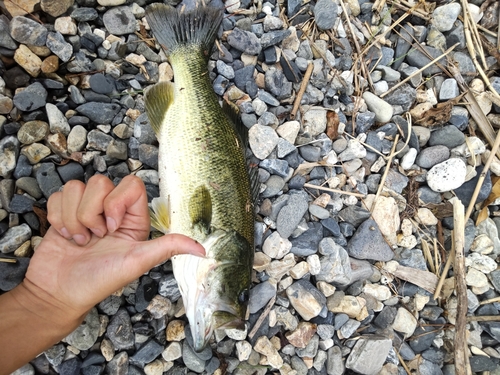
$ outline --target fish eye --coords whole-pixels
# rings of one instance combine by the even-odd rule
[[[248,289],[244,289],[240,294],[238,298],[240,303],[244,303],[248,302],[249,298],[249,291]]]

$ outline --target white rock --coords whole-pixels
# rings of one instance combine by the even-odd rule
[[[488,285],[488,280],[485,274],[481,272],[474,268],[469,268],[469,269],[466,276],[466,283],[468,286],[472,286],[478,288],[482,288]]]
[[[422,208],[419,208],[415,217],[417,221],[418,222],[423,225],[428,226],[437,225],[438,221],[438,220],[434,215],[430,209],[424,207],[420,207]]]
[[[252,347],[250,343],[246,341],[238,341],[236,344],[236,349],[238,358],[240,362],[246,361],[249,358],[252,351]]]
[[[486,152],[486,147],[484,143],[477,137],[470,136],[472,137],[466,137],[467,141],[465,143],[452,149],[451,152],[452,154],[466,157],[470,157],[472,154],[476,155],[480,155]]]
[[[400,165],[403,170],[407,170],[411,168],[414,163],[417,156],[417,150],[414,148],[410,148],[408,152],[402,157]]]
[[[54,25],[54,29],[64,35],[76,35],[77,33],[77,26],[75,21],[70,17],[60,17],[55,19]]]
[[[321,266],[319,256],[316,254],[315,254],[308,256],[307,259],[306,259],[309,266],[309,271],[311,275],[318,275],[321,270]]]
[[[379,301],[384,301],[390,298],[392,294],[390,289],[386,286],[377,284],[366,284],[363,288],[363,293],[364,293],[373,297]]]
[[[367,152],[363,145],[357,140],[355,139],[350,139],[348,142],[347,148],[341,153],[338,156],[340,161],[347,161],[352,160],[356,158],[360,158],[361,159],[365,157]]]
[[[413,231],[413,225],[409,219],[405,218],[404,220],[403,218],[401,225],[401,229],[403,236],[408,236],[412,235]]]
[[[491,258],[485,255],[477,253],[472,253],[466,257],[465,261],[465,265],[469,267],[473,268],[485,274],[487,274],[497,269],[497,263]]]
[[[390,245],[395,245],[397,242],[397,233],[399,230],[400,223],[399,210],[396,201],[393,197],[389,197],[379,196],[375,203],[374,201],[376,196],[370,193],[365,200],[368,209],[371,210],[374,204],[375,206],[372,212],[372,217],[378,225],[380,230]]]
[[[247,334],[247,327],[245,324],[245,328],[243,330],[241,329],[237,329],[233,328],[229,329],[225,329],[225,332],[228,337],[234,340],[238,341],[243,340],[246,338]]]
[[[478,6],[474,4],[469,3],[468,6],[470,15],[475,23],[477,24],[482,18],[484,14]]]
[[[470,249],[472,252],[476,252],[485,255],[492,253],[494,248],[494,244],[492,240],[485,234],[479,234],[474,240],[472,244]]]
[[[46,110],[51,133],[55,133],[59,132],[67,136],[69,135],[70,131],[70,127],[68,121],[62,112],[53,104],[47,102],[46,106]]]
[[[326,128],[326,116],[327,112],[326,109],[318,107],[311,107],[304,113],[302,121],[303,125],[305,131],[310,133],[313,137],[318,135],[324,132]]]
[[[279,138],[274,129],[270,127],[258,124],[256,124],[250,128],[249,133],[249,141],[250,147],[255,156],[260,159],[263,160],[269,156],[269,155],[277,145]]]
[[[269,235],[264,242],[262,249],[264,253],[273,259],[281,259],[287,254],[288,254],[292,246],[291,242],[287,239],[282,238],[277,231],[276,231]]]
[[[465,182],[466,174],[466,164],[460,159],[456,158],[452,158],[436,165],[428,172],[426,177],[429,187],[436,192],[446,192],[458,188]]]
[[[168,344],[168,345],[162,353],[162,357],[167,361],[173,361],[177,359],[182,357],[182,347],[180,343],[175,341]]]
[[[392,325],[393,329],[404,334],[405,338],[407,338],[411,336],[415,330],[417,326],[417,319],[409,311],[402,307],[401,306],[398,310],[396,317]]]
[[[163,374],[164,366],[162,361],[158,359],[145,365],[144,369],[144,373],[147,375],[161,375]]]
[[[391,119],[394,112],[394,108],[388,103],[374,94],[368,91],[363,94],[363,98],[367,105],[368,109],[376,115],[375,120],[376,122],[385,123]]]
[[[415,236],[414,235],[411,235],[407,236],[402,236],[398,237],[398,239],[397,246],[402,247],[409,249],[414,249],[417,244],[417,240]]]
[[[294,144],[300,129],[300,123],[297,121],[288,121],[279,126],[276,130],[279,136],[283,138],[292,144]]]

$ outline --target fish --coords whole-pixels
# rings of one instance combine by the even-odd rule
[[[254,205],[259,189],[256,168],[250,169],[245,154],[248,141],[248,131],[239,118],[237,106],[226,102],[221,106],[212,86],[207,65],[223,15],[222,9],[201,5],[190,11],[156,3],[146,7],[146,18],[151,31],[168,58],[174,74],[174,82],[159,82],[145,90],[145,109],[151,125],[155,132],[159,143],[158,167],[160,196],[152,200],[150,213],[152,226],[164,233],[179,233],[189,236],[203,245],[207,256],[179,255],[172,257],[173,272],[179,287],[193,339],[193,349],[199,352],[204,349],[216,328],[244,328],[248,304],[254,253]]]

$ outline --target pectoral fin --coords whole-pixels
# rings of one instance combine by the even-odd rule
[[[170,229],[170,203],[168,198],[158,197],[160,198],[153,198],[150,209],[149,210],[151,222],[151,226],[152,226],[159,231],[165,234],[169,233]]]
[[[164,119],[168,109],[174,101],[175,91],[175,87],[173,83],[169,82],[159,82],[148,89],[145,93],[145,109],[151,125],[157,136],[158,136],[164,123]]]
[[[212,217],[212,204],[210,192],[208,190],[205,186],[199,186],[194,192],[190,199],[189,204],[189,211],[191,222],[193,227],[198,228],[204,233],[208,234],[210,230],[211,221]]]

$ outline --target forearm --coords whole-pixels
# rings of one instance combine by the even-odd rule
[[[19,368],[56,343],[79,326],[85,315],[74,312],[62,311],[60,306],[41,291],[32,290],[23,283],[11,291],[0,296],[0,375],[9,374]]]

